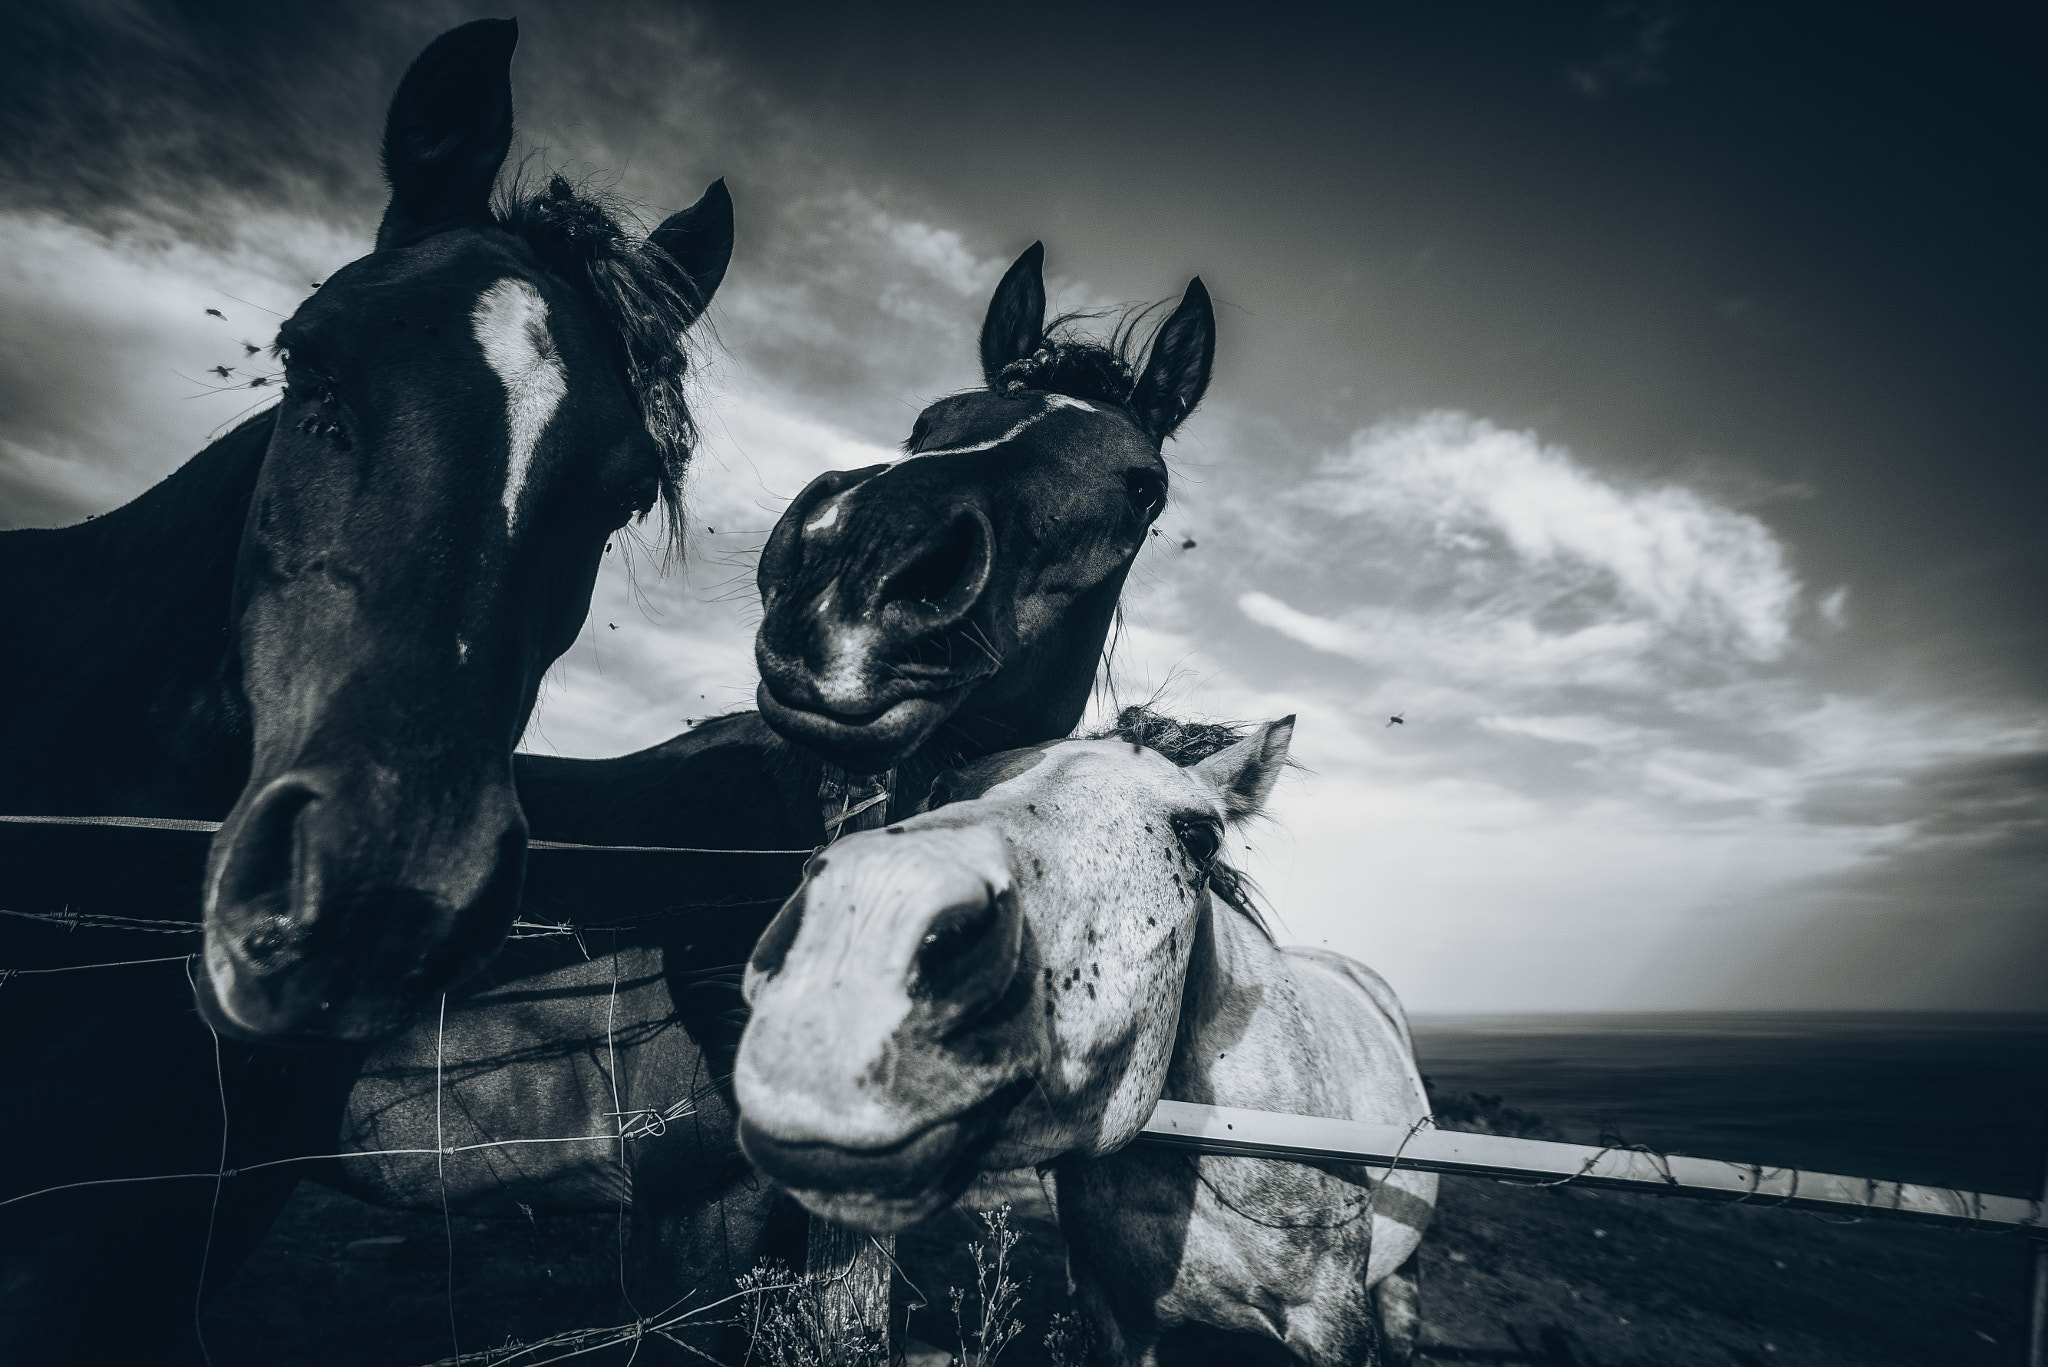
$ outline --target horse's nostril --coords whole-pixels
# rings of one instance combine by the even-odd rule
[[[985,889],[982,896],[946,907],[929,925],[916,953],[916,981],[919,992],[928,998],[947,998],[971,1010],[974,998],[1000,989],[1012,966],[1005,951],[1013,937],[1003,934],[1009,893]]]
[[[300,857],[298,832],[299,820],[320,799],[317,791],[301,780],[287,776],[271,783],[257,798],[228,851],[219,886],[222,909],[245,917],[258,916],[287,917],[292,911],[292,893]],[[277,947],[250,945],[251,950]]]
[[[943,913],[924,936],[917,956],[920,978],[935,986],[967,957],[993,926],[995,918],[995,899],[989,898],[973,905],[956,906]]]
[[[964,591],[976,589],[986,567],[986,546],[979,520],[970,515],[957,518],[937,541],[926,546],[914,558],[887,581],[881,596],[881,603],[916,602],[939,606]]]

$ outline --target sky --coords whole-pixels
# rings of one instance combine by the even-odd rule
[[[1417,1012],[1648,1009],[2048,1009],[2048,684],[2043,639],[2048,461],[2039,198],[2048,131],[2040,36],[1997,10],[1955,6],[1614,3],[1336,7],[794,4],[553,3],[519,8],[516,163],[606,185],[655,222],[725,176],[737,203],[738,247],[700,348],[687,562],[621,536],[581,638],[552,674],[525,744],[568,756],[625,753],[752,699],[753,557],[783,504],[819,471],[887,460],[924,403],[978,382],[973,338],[1001,270],[1041,238],[1055,307],[1096,310],[1172,298],[1199,274],[1218,301],[1218,358],[1209,397],[1168,448],[1174,495],[1134,572],[1100,699],[1243,720],[1298,713],[1294,772],[1236,854],[1264,887],[1284,938],[1336,947],[1374,965]],[[325,274],[366,251],[384,200],[375,154],[384,107],[407,62],[437,31],[491,12],[454,5],[135,4],[9,5],[0,71],[0,526],[59,526],[131,499],[264,399],[249,355]]]

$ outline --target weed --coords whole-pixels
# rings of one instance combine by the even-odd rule
[[[959,1344],[958,1367],[990,1367],[1024,1326],[1016,1314],[1023,1284],[1009,1276],[1010,1253],[1023,1235],[1010,1225],[1011,1207],[1007,1202],[994,1211],[979,1212],[988,1232],[986,1237],[968,1244],[976,1272],[974,1297],[978,1311],[970,1318],[964,1313],[968,1294],[957,1287],[948,1289]]]
[[[780,1261],[765,1260],[736,1280],[739,1292],[751,1297],[749,1332],[753,1343],[748,1358],[767,1367],[888,1367],[887,1325],[859,1321],[844,1297],[828,1295],[828,1280],[808,1273],[794,1278]]]
[[[1080,1314],[1062,1312],[1054,1315],[1044,1341],[1051,1359],[1052,1367],[1084,1367],[1093,1344],[1093,1330],[1088,1320]]]

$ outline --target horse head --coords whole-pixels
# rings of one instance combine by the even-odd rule
[[[986,387],[940,400],[921,412],[896,462],[817,477],[782,515],[758,564],[764,615],[757,639],[760,711],[780,734],[854,773],[876,773],[901,763],[951,722],[960,739],[955,754],[974,754],[1069,733],[1085,706],[1125,576],[1169,491],[1161,446],[1192,410],[1207,386],[1214,350],[1214,311],[1198,278],[1156,334],[1142,369],[1127,358],[1128,335],[1109,347],[1069,335],[1064,319],[1046,323],[1042,246],[1035,244],[1007,271],[991,302],[979,343]]]
[[[202,1010],[221,1031],[245,1039],[376,1037],[395,1028],[496,951],[513,918],[527,838],[509,764],[545,670],[578,634],[608,536],[661,501],[673,511],[692,433],[681,395],[683,330],[703,311],[730,258],[731,208],[722,183],[644,239],[624,232],[607,209],[558,179],[493,211],[490,193],[513,136],[509,68],[517,31],[512,21],[479,20],[437,38],[410,68],[391,103],[382,151],[391,195],[372,253],[335,272],[281,328],[277,343],[287,383],[250,507],[237,566],[228,642],[253,729],[253,768],[212,849],[206,884]]]
[[[1288,717],[1185,767],[1128,738],[1064,742],[987,757],[940,775],[926,811],[890,828],[851,835],[813,857],[805,882],[762,936],[745,973],[751,1013],[734,1074],[745,1152],[816,1214],[869,1231],[889,1231],[925,1217],[956,1196],[979,1170],[1106,1154],[1131,1140],[1149,1117],[1162,1091],[1181,1025],[1183,982],[1218,895],[1249,916],[1240,881],[1220,856],[1226,828],[1259,812],[1284,764],[1293,724]]]

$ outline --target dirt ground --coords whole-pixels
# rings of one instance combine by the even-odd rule
[[[1544,1367],[1982,1367],[2022,1363],[2027,1262],[2021,1238],[1877,1220],[1841,1224],[1806,1213],[1582,1189],[1517,1187],[1481,1179],[1445,1178],[1437,1220],[1423,1247],[1424,1363],[1540,1364]],[[448,1243],[440,1216],[379,1211],[309,1185],[207,1316],[207,1343],[217,1367],[421,1367],[451,1353]],[[453,1220],[455,1326],[464,1351],[620,1322],[616,1219],[602,1216],[507,1222]],[[965,1243],[983,1231],[970,1207],[1010,1199],[1019,1229],[1026,1330],[1000,1357],[1006,1367],[1050,1364],[1043,1339],[1050,1316],[1065,1307],[1063,1243],[1029,1175],[971,1191],[965,1205],[901,1237],[898,1259],[931,1306],[911,1314],[911,1367],[939,1367],[954,1342],[946,1289],[974,1285]],[[1267,1356],[1250,1344],[1187,1341],[1170,1347],[1177,1363],[1254,1363]],[[579,1362],[624,1362],[625,1354],[595,1353]]]

